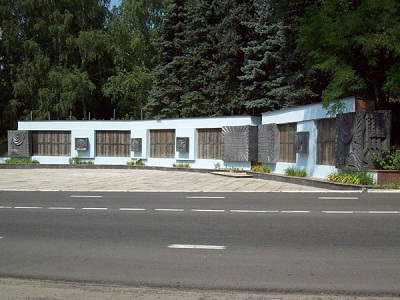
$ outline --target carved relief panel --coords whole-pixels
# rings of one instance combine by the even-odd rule
[[[87,151],[89,148],[89,139],[87,138],[75,138],[75,150],[80,151]]]
[[[279,151],[280,141],[279,130],[276,124],[263,124],[258,126],[258,162],[263,163],[274,163],[278,162],[279,158]]]
[[[142,138],[132,138],[131,141],[131,151],[138,152],[142,152]]]
[[[246,162],[258,160],[257,159],[258,139],[257,134],[257,127],[253,126],[223,126],[222,129],[222,160],[229,162]]]
[[[360,112],[337,115],[336,122],[335,165],[338,167],[359,170],[363,168],[374,168],[372,158],[374,154],[379,154],[382,147],[390,147],[391,113],[386,111],[379,111],[375,112]]]
[[[17,130],[11,130],[9,131],[8,132],[8,153],[10,157],[30,157],[31,155],[31,139],[29,131]]]
[[[189,152],[189,137],[177,137],[176,140],[176,151],[181,153],[185,153]]]
[[[308,154],[309,138],[309,132],[296,132],[295,135],[295,149],[296,153]]]

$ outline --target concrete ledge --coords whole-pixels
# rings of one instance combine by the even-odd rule
[[[254,177],[252,175],[245,172],[241,172],[219,171],[214,171],[216,172],[211,172],[211,174],[222,176],[237,178],[250,178]]]

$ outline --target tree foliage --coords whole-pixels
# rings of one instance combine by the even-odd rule
[[[120,5],[110,10],[110,0],[60,0],[56,1],[28,0],[0,0],[0,135],[4,136],[7,129],[15,128],[17,119],[47,119],[88,118],[109,119],[116,115],[117,119],[162,118],[245,114],[259,114],[265,111],[323,100],[326,106],[344,96],[356,96],[375,99],[379,108],[386,108],[387,103],[400,103],[400,3],[396,0],[375,1],[371,0],[122,0]]]
[[[322,94],[322,99],[326,105],[340,97],[352,95],[375,99],[379,108],[384,108],[387,101],[399,101],[400,97],[398,85],[400,60],[400,3],[396,0],[378,1],[372,0],[352,1],[321,0],[308,7],[304,16],[300,20],[300,25],[298,29],[298,42],[303,52],[307,54],[309,66],[327,76],[328,82]]]

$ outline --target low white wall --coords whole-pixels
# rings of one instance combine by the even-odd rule
[[[269,124],[273,123],[278,124],[293,123],[297,123],[297,132],[309,132],[309,137],[308,154],[296,154],[296,162],[294,163],[278,162],[272,166],[272,170],[276,173],[283,174],[288,167],[294,167],[300,169],[305,169],[309,177],[324,178],[333,172],[337,171],[336,166],[322,165],[317,165],[317,136],[318,134],[316,121],[320,119],[333,118],[336,116],[330,115],[327,110],[323,108],[322,104],[318,103],[304,106],[269,112],[262,114],[262,124]],[[344,112],[355,112],[355,98],[346,98],[341,101],[344,107]]]
[[[297,132],[309,132],[309,150],[307,154],[296,154],[296,163],[279,162],[271,166],[274,173],[283,174],[286,168],[291,167],[306,169],[308,175],[312,177],[323,178],[336,170],[335,166],[316,165],[317,149],[317,131],[316,120],[334,117],[320,104],[313,104],[304,106],[263,113],[262,117],[244,116],[218,117],[155,120],[133,121],[18,121],[18,130],[43,131],[49,130],[60,131],[71,131],[71,157],[32,156],[42,164],[68,164],[70,158],[77,157],[93,161],[96,164],[123,165],[132,160],[141,159],[146,165],[151,166],[171,167],[175,163],[187,163],[193,168],[213,169],[218,165],[223,168],[237,168],[247,170],[251,167],[250,162],[226,162],[214,159],[197,159],[197,129],[204,128],[221,128],[225,126],[242,126],[249,125],[256,126],[260,124],[274,124],[297,123]],[[142,138],[142,152],[137,152],[132,151],[129,157],[97,157],[95,151],[96,139],[96,130],[117,130],[130,131],[132,138]],[[175,137],[189,137],[189,152],[185,153],[175,152],[174,158],[150,158],[150,131],[155,129],[175,129]],[[85,151],[75,151],[75,138],[89,138],[89,149]],[[345,112],[355,112],[355,98],[341,99]]]
[[[94,164],[117,165],[125,165],[132,160],[141,159],[146,165],[151,166],[171,167],[175,163],[183,163],[188,164],[193,168],[213,169],[217,165],[228,168],[237,168],[249,170],[251,166],[250,162],[225,163],[221,160],[211,159],[197,159],[197,129],[212,128],[221,128],[224,126],[242,126],[249,125],[256,126],[261,123],[261,117],[247,116],[231,116],[227,117],[218,117],[175,119],[132,121],[22,121],[18,122],[18,130],[43,131],[49,130],[60,131],[71,131],[71,157],[53,156],[35,156],[31,158],[43,164],[69,164],[69,158],[79,157],[84,160],[91,160]],[[142,138],[142,152],[137,152],[131,151],[130,157],[98,157],[95,152],[96,138],[96,130],[113,130],[130,131],[132,138]],[[189,137],[189,152],[183,153],[176,151],[174,158],[150,158],[150,130],[155,130],[158,129],[175,129],[175,137]],[[75,150],[75,138],[89,138],[89,149],[86,151],[79,151]]]
[[[336,117],[329,114],[328,110],[324,109],[321,103],[313,104],[284,109],[268,112],[262,114],[262,124],[268,124],[272,123],[281,124],[306,121],[313,120]],[[340,100],[343,104],[343,113],[351,112],[355,111],[355,97],[351,97]]]

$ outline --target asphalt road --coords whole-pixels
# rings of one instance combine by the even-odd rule
[[[400,202],[397,194],[266,193],[105,193],[48,192],[0,192],[0,276],[135,285],[208,289],[235,289],[267,291],[352,293],[400,295]]]

